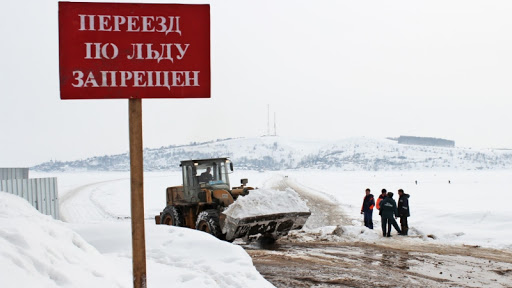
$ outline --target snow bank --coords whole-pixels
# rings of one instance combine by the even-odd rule
[[[65,223],[41,214],[22,198],[0,191],[0,283],[1,288],[34,287],[93,287],[97,288],[132,287],[132,264],[131,221],[106,221],[98,223]],[[162,225],[155,225],[153,219],[146,222],[146,247],[147,279],[148,287],[166,287],[195,288],[199,287],[224,288],[259,287],[274,287],[261,276],[254,266],[250,257],[241,247],[219,240],[209,234],[191,229]]]
[[[150,228],[147,257],[152,260],[149,267],[154,275],[149,275],[148,283],[161,283],[155,287],[172,287],[195,288],[199,287],[220,288],[269,287],[275,287],[262,277],[253,265],[251,258],[242,247],[227,242],[221,241],[209,234],[192,229],[161,225],[154,225]]]
[[[107,258],[102,255],[75,232],[65,226],[62,222],[54,220],[49,216],[43,215],[33,208],[28,202],[21,198],[4,192],[0,192],[0,261],[0,276],[2,287],[129,287],[131,283],[128,273],[121,271]]]
[[[250,257],[241,247],[218,239],[207,233],[187,228],[163,225],[156,225],[153,220],[145,221],[146,238],[146,255],[148,287],[169,287],[192,288],[204,287],[213,288],[274,287],[261,276],[254,266]],[[113,221],[99,224],[92,223],[72,224],[75,230],[102,253],[115,259],[131,273],[131,226],[129,221]]]
[[[226,209],[223,213],[228,216],[239,219],[254,216],[280,213],[299,212],[309,212],[309,209],[306,204],[294,190],[289,188],[283,191],[262,188],[250,191],[249,195],[239,197],[235,202]]]

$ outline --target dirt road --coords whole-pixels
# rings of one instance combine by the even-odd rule
[[[431,245],[419,247],[404,247],[400,249],[369,243],[327,242],[323,243],[317,242],[295,243],[282,239],[272,247],[258,247],[255,243],[244,247],[251,256],[256,267],[263,276],[277,287],[434,287],[512,287],[512,254],[501,251],[471,247],[438,247]]]
[[[279,239],[274,245],[266,246],[257,243],[241,244],[253,259],[255,266],[262,275],[277,287],[512,287],[512,252],[504,251],[472,247],[443,245],[419,240],[417,241],[401,241],[401,235],[379,241],[356,242],[344,236],[342,232],[335,230],[332,234],[315,232],[308,232],[293,233],[287,237]],[[284,178],[274,186],[280,189],[291,187],[307,200],[313,213],[305,227],[314,228],[336,225],[350,225],[352,220],[345,216],[339,204],[329,197]]]

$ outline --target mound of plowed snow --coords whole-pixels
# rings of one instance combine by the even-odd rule
[[[309,209],[306,204],[293,189],[288,188],[283,191],[267,189],[258,189],[250,191],[249,195],[241,196],[222,213],[233,218],[237,218],[239,219],[247,217],[280,213],[301,212],[309,212]]]
[[[121,276],[130,276],[126,273],[120,273],[109,259],[100,254],[97,250],[76,233],[68,228],[64,224],[38,212],[28,202],[21,198],[4,192],[0,192],[0,281],[3,287],[127,287],[131,284],[129,278]]]
[[[129,221],[107,221],[95,223],[75,224],[67,224],[40,213],[22,198],[0,191],[0,288],[35,287],[56,288],[67,287],[124,288],[132,287],[131,226]],[[168,287],[193,288],[201,287],[222,288],[255,287],[274,287],[271,283],[264,279],[254,267],[250,256],[239,246],[218,239],[207,233],[187,228],[163,225],[156,225],[151,221],[146,221],[146,254],[148,287]]]

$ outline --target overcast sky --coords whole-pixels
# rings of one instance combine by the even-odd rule
[[[474,147],[512,148],[512,99],[512,1],[228,1],[211,1],[211,51],[212,99],[143,99],[144,147],[154,147],[231,137],[260,136],[267,133],[267,105],[270,105],[271,117],[276,113],[278,135],[304,139],[340,139],[354,136],[393,137],[404,135],[435,137],[455,140],[457,146]],[[33,165],[50,160],[73,160],[98,155],[128,152],[128,100],[60,100],[58,50],[58,1],[25,0],[3,2],[0,12],[1,57],[0,78],[0,167]]]

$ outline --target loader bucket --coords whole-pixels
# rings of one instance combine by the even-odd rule
[[[251,236],[258,235],[258,234],[276,239],[287,234],[291,230],[301,229],[310,215],[311,215],[311,212],[292,212],[290,213],[283,213],[263,215],[241,218],[235,218],[222,214],[220,218],[220,224],[222,228],[222,232],[226,235],[225,238],[230,241],[239,238],[247,239]]]

